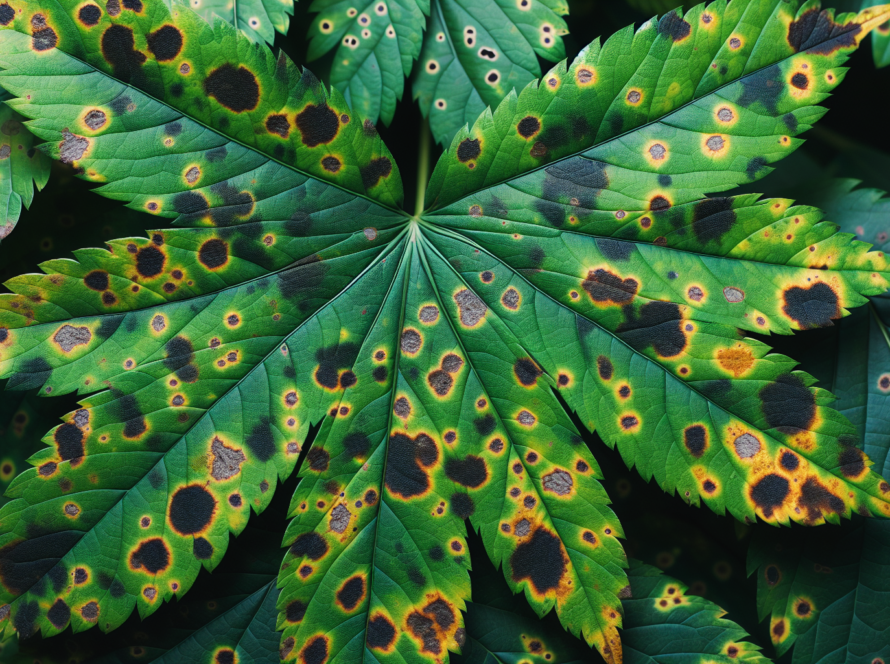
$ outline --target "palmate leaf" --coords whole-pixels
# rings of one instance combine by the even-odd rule
[[[73,163],[107,195],[175,221],[175,227],[43,264],[45,274],[17,277],[0,303],[0,372],[17,388],[39,387],[45,394],[97,391],[48,436],[49,445],[9,490],[16,499],[1,511],[0,575],[11,628],[23,634],[119,625],[136,605],[144,616],[189,587],[201,565],[215,566],[250,510],[266,507],[277,478],[288,474],[317,426],[292,504],[279,603],[286,659],[313,662],[442,659],[465,639],[460,613],[470,593],[463,519],[469,519],[514,591],[523,591],[539,615],[555,607],[562,624],[619,662],[620,591],[626,586],[620,524],[608,507],[599,469],[552,390],[661,487],[741,518],[818,523],[862,510],[886,516],[890,507],[867,457],[845,464],[855,430],[787,359],[740,335],[736,328],[780,332],[823,326],[887,287],[886,258],[820,220],[817,210],[751,197],[702,199],[704,194],[756,179],[798,144],[794,137],[823,113],[816,105],[843,78],[842,62],[889,8],[836,17],[811,3],[716,2],[620,33],[555,69],[457,136],[429,183],[433,209],[414,219],[397,209],[402,182],[371,125],[354,120],[342,97],[219,21],[212,29],[185,7],[170,14],[160,0],[85,25],[74,1],[31,3],[0,36],[0,81],[19,97],[13,104],[58,158]]]
[[[723,618],[726,612],[711,601],[690,593],[684,584],[652,567],[631,559],[628,575],[630,585],[622,604],[624,615],[623,643],[625,664],[651,664],[655,662],[702,662],[728,664],[738,661],[765,664],[770,661],[762,655],[758,646],[746,640],[749,636],[734,622]],[[478,664],[505,664],[509,662],[527,662],[535,664],[565,664],[600,660],[579,641],[564,634],[550,621],[541,621],[513,596],[490,563],[484,559],[473,574],[474,600],[468,603],[466,619],[467,641],[460,656],[451,661]]]
[[[217,16],[232,24],[255,41],[262,41],[270,44],[274,41],[276,33],[287,34],[294,7],[294,0],[188,0],[186,4],[207,21],[212,24]],[[168,6],[174,10],[174,0],[166,0]]]
[[[412,83],[414,96],[419,102],[421,113],[429,117],[431,132],[438,143],[448,144],[461,127],[474,121],[486,107],[495,107],[512,89],[521,89],[541,74],[537,56],[553,62],[566,56],[561,37],[568,32],[562,16],[568,13],[568,7],[564,0],[432,0],[430,21]]]
[[[794,647],[793,663],[840,661],[851,663],[890,659],[890,622],[882,609],[890,600],[890,529],[886,522],[860,518],[839,528],[800,532],[792,531],[779,538],[758,532],[749,551],[748,571],[757,574],[759,617],[770,619],[770,635],[780,654]],[[862,446],[880,470],[886,482],[890,482],[890,444],[886,424],[887,396],[890,391],[890,345],[889,340],[890,302],[882,295],[844,321],[805,356],[823,382],[839,397],[837,408],[854,422],[862,437]],[[855,180],[838,180],[823,184],[809,194],[829,211],[841,227],[887,251],[890,247],[888,240],[890,201],[875,189],[854,189]]]
[[[34,196],[34,188],[41,190],[49,179],[50,161],[42,152],[34,149],[35,138],[23,124],[24,119],[10,108],[5,102],[8,96],[0,87],[0,241],[11,233],[18,222],[22,209],[30,206]],[[0,25],[4,24],[5,17],[10,10],[8,4],[0,4]]]
[[[566,56],[561,38],[567,31],[562,15],[569,13],[565,0],[375,0],[357,4],[333,0],[315,0],[310,9],[318,14],[310,28],[310,61],[336,48],[331,74],[332,85],[343,92],[350,105],[363,117],[375,122],[380,118],[386,125],[392,121],[397,101],[402,97],[405,76],[410,73],[415,59],[420,58],[412,84],[414,97],[418,99],[422,113],[430,118],[431,131],[439,143],[448,143],[460,127],[473,120],[488,106],[495,106],[513,88],[521,89],[541,73],[537,56],[553,61]]]

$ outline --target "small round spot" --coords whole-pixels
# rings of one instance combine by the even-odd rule
[[[428,60],[425,67],[427,73],[432,74],[436,73],[439,69],[439,63],[435,60]]]
[[[743,44],[742,40],[738,36],[734,36],[729,39],[728,43],[730,50],[738,50]]]
[[[334,23],[330,20],[322,20],[319,25],[320,32],[324,34],[331,34],[334,28]]]
[[[485,80],[489,85],[494,86],[499,82],[500,78],[500,73],[496,70],[490,70],[485,76]]]
[[[642,99],[642,92],[636,89],[632,89],[627,93],[626,100],[629,104],[634,106],[639,105]]]
[[[440,98],[435,101],[435,105],[437,109],[441,110],[445,110],[447,108],[447,104],[445,100]]]

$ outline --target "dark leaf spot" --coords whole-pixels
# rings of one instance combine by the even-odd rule
[[[146,571],[148,574],[155,575],[166,570],[170,563],[170,552],[164,540],[160,538],[152,538],[142,542],[137,549],[132,552],[129,560],[129,564],[132,569]]]
[[[182,34],[177,28],[172,25],[165,25],[154,32],[150,33],[147,37],[148,48],[159,62],[164,62],[171,61],[179,55],[183,45],[183,39]]]
[[[295,118],[296,125],[300,133],[303,144],[309,147],[315,147],[322,144],[330,143],[337,135],[339,128],[339,117],[337,113],[325,104],[316,105],[308,104]]]
[[[204,90],[207,95],[213,97],[222,105],[232,111],[238,113],[254,110],[259,103],[260,89],[255,75],[249,70],[243,66],[236,68],[232,64],[226,63],[209,74],[203,83]]]
[[[178,489],[171,499],[169,510],[169,520],[175,531],[182,535],[192,535],[200,533],[210,525],[216,510],[216,501],[212,494],[201,485],[195,484]]]

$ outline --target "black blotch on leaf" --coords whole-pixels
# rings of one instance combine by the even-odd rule
[[[464,459],[449,458],[445,465],[445,471],[448,478],[457,483],[463,486],[471,488],[477,488],[485,482],[488,476],[488,470],[485,461],[481,458],[474,455],[469,455]]]
[[[345,437],[343,442],[344,448],[351,458],[356,459],[366,457],[370,448],[371,442],[367,435],[359,432],[352,432]]]
[[[518,381],[523,385],[529,387],[535,385],[538,378],[544,373],[534,361],[528,358],[520,358],[514,364],[514,373]]]
[[[125,82],[129,82],[141,77],[141,66],[146,60],[146,55],[135,49],[134,33],[132,29],[124,25],[114,24],[105,30],[101,39],[101,51],[106,61],[112,66],[115,77]]]
[[[300,262],[292,268],[280,272],[277,278],[278,287],[283,297],[294,303],[303,311],[307,311],[315,306],[315,300],[328,300],[323,287],[324,277],[329,269],[328,265],[313,256]]]
[[[784,293],[784,301],[783,312],[798,323],[802,329],[811,329],[832,326],[832,320],[840,317],[840,310],[838,296],[832,287],[823,282],[818,282],[807,288],[795,286],[787,289]]]
[[[200,533],[211,523],[216,507],[216,501],[211,493],[201,485],[195,484],[178,489],[174,494],[171,500],[169,510],[169,520],[175,531],[182,535],[194,535]]]
[[[793,453],[789,451],[782,452],[780,459],[780,464],[784,469],[789,471],[793,471],[797,469],[799,465],[799,458]]]
[[[473,500],[468,494],[458,492],[451,495],[450,503],[452,512],[461,519],[467,519],[475,512],[475,506]]]
[[[147,41],[148,47],[158,62],[165,62],[173,60],[181,51],[183,44],[183,39],[182,34],[177,28],[172,25],[165,25],[147,36]]]
[[[479,139],[472,139],[466,138],[461,141],[457,148],[456,155],[459,161],[464,163],[478,158],[481,153],[481,148]]]
[[[738,101],[739,105],[747,108],[756,102],[760,102],[771,115],[776,115],[778,102],[784,91],[784,83],[781,70],[777,65],[772,65],[739,79],[743,89]]]
[[[31,17],[32,39],[32,47],[35,51],[42,52],[54,48],[58,42],[58,37],[54,29],[47,25],[45,16],[42,14],[36,14]]]
[[[270,460],[277,452],[269,419],[264,417],[259,424],[255,425],[245,442],[252,455],[260,461],[264,463]]]
[[[208,269],[213,270],[225,265],[229,261],[228,247],[227,243],[219,239],[214,238],[206,241],[200,247],[198,256],[200,262]]]
[[[597,357],[597,367],[599,376],[604,380],[611,380],[614,370],[613,364],[610,359],[603,355]]]
[[[807,10],[798,18],[789,24],[787,40],[795,52],[806,51],[813,54],[828,55],[842,48],[852,48],[856,46],[856,39],[863,27],[855,21],[851,21],[846,25],[841,25],[835,22],[831,14],[816,7]]]
[[[84,283],[89,288],[96,291],[103,291],[109,288],[109,275],[106,271],[100,270],[93,270],[84,277]]]
[[[843,475],[848,478],[855,478],[861,475],[866,469],[866,458],[863,452],[856,447],[846,446],[840,451],[839,458],[840,470]]]
[[[55,628],[60,630],[65,628],[70,620],[71,613],[70,608],[64,600],[60,598],[47,610],[47,617],[51,623]]]
[[[147,424],[143,414],[134,395],[125,395],[118,398],[117,404],[118,416],[120,420],[124,422],[123,434],[126,439],[135,439],[142,435],[147,429]]]
[[[166,255],[154,245],[148,245],[139,250],[136,256],[136,269],[140,276],[144,278],[152,278],[162,274],[166,260]]]
[[[589,271],[587,277],[582,283],[582,287],[594,302],[610,302],[621,304],[631,301],[636,294],[639,286],[638,282],[632,278],[623,279],[619,276],[602,268]]]
[[[372,188],[378,184],[381,178],[385,179],[392,173],[392,162],[388,157],[382,156],[371,160],[368,165],[360,167],[360,173],[364,187],[368,189]]]
[[[73,424],[66,423],[59,426],[53,435],[59,456],[64,461],[84,456],[84,438],[83,431],[78,427]]]
[[[761,409],[769,427],[774,428],[785,434],[794,435],[810,428],[816,415],[816,398],[812,392],[796,374],[784,374],[777,377],[775,382],[770,383],[761,389],[759,393],[761,404]]]
[[[288,137],[290,130],[290,124],[285,114],[273,114],[266,119],[265,126],[268,132],[286,138]]]
[[[520,136],[524,138],[529,138],[535,135],[540,130],[541,126],[540,120],[533,116],[525,116],[517,125],[517,130]],[[460,161],[467,161],[463,159]]]
[[[170,553],[168,548],[164,541],[160,538],[153,538],[144,541],[130,554],[129,564],[132,569],[141,570],[153,575],[157,574],[166,570],[170,563]]]
[[[612,261],[627,261],[634,250],[633,243],[605,238],[596,238],[595,241],[598,248],[605,258]]]
[[[692,229],[698,241],[703,244],[712,241],[720,241],[725,234],[730,231],[736,222],[737,216],[732,207],[732,199],[724,197],[703,199],[695,205],[693,212]]]
[[[237,68],[231,64],[227,63],[216,69],[208,75],[203,84],[204,90],[207,95],[213,97],[222,105],[232,111],[238,113],[254,110],[259,103],[260,91],[256,76],[249,70],[242,66]]]
[[[13,620],[13,625],[21,638],[25,639],[34,635],[37,630],[36,621],[40,612],[39,603],[35,602],[23,602],[20,606]]]
[[[414,637],[421,643],[421,652],[439,655],[442,650],[442,645],[437,634],[432,620],[418,612],[414,611],[408,617],[406,622],[409,630]]]
[[[326,664],[328,657],[328,644],[327,639],[323,636],[315,636],[301,652],[300,656],[301,664]]]
[[[15,17],[15,11],[8,3],[4,2],[5,3],[0,4],[0,25],[5,26],[9,25]]]
[[[534,533],[530,539],[519,544],[514,551],[510,558],[511,575],[515,582],[529,580],[537,594],[543,594],[550,590],[556,589],[566,572],[566,563],[563,555],[559,538],[540,526]]]
[[[642,349],[651,346],[660,357],[674,357],[680,354],[686,346],[686,339],[681,328],[682,318],[678,304],[653,300],[640,307],[638,316],[631,305],[624,306],[625,322],[620,324],[617,329],[618,335],[636,349]]]
[[[781,507],[789,493],[790,489],[789,481],[784,477],[775,473],[771,473],[763,476],[752,488],[750,495],[756,506],[760,508],[766,518],[770,518],[775,508]]]
[[[315,380],[322,386],[330,390],[335,390],[341,386],[340,370],[352,365],[359,351],[358,345],[348,342],[332,346],[324,347],[317,350],[315,356],[318,366],[314,374]]]
[[[396,635],[395,626],[388,619],[381,615],[376,615],[369,620],[367,631],[367,644],[369,648],[380,650],[386,650],[394,643]]]
[[[303,144],[310,148],[329,143],[336,137],[339,129],[339,117],[337,113],[325,104],[316,105],[308,104],[295,118],[296,126],[300,133]]]
[[[707,447],[707,431],[703,425],[697,424],[687,427],[684,431],[684,445],[693,457],[700,458],[704,453]]]
[[[346,580],[336,593],[338,603],[347,611],[353,611],[359,604],[365,596],[365,581],[363,577],[356,575]]]
[[[675,42],[680,41],[688,37],[691,32],[691,27],[689,23],[679,16],[676,12],[672,11],[663,16],[658,25],[658,33],[669,37]]]
[[[209,209],[208,201],[204,196],[196,192],[184,192],[175,196],[173,202],[174,210],[179,213],[193,218],[203,216]]]
[[[801,487],[799,505],[807,511],[807,520],[811,522],[830,512],[843,513],[845,508],[844,502],[821,484],[813,477],[809,477]]]
[[[482,436],[486,436],[492,433],[496,427],[496,421],[492,414],[487,414],[474,420],[474,426],[477,432]]]
[[[285,612],[286,620],[290,623],[298,623],[302,621],[308,607],[303,601],[295,600],[287,605]]]
[[[424,469],[434,464],[439,459],[439,452],[435,441],[423,432],[412,438],[403,433],[395,433],[390,436],[388,444],[385,483],[391,492],[407,499],[424,494],[430,488],[430,478]]]
[[[309,451],[307,455],[307,459],[310,470],[317,472],[323,472],[328,469],[330,460],[330,454],[322,448],[313,446]]]
[[[210,559],[212,557],[214,549],[211,543],[206,538],[201,537],[194,539],[193,546],[193,553],[196,558],[200,560]]]
[[[807,76],[801,72],[797,72],[792,76],[791,83],[795,88],[803,90],[807,89],[809,84],[809,80]]]
[[[289,550],[292,555],[298,558],[305,556],[314,561],[321,559],[328,551],[328,544],[321,535],[313,531],[301,534],[294,542],[291,546]]]
[[[751,181],[756,178],[758,173],[763,169],[767,167],[767,162],[765,158],[761,156],[757,156],[750,159],[746,167],[746,174]]]

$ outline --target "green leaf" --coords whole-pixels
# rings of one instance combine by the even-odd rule
[[[631,584],[632,598],[623,600],[626,626],[622,633],[626,664],[640,664],[657,661],[710,662],[730,663],[736,661],[765,664],[770,661],[761,655],[759,646],[747,641],[748,634],[735,623],[723,618],[725,611],[710,601],[687,592],[688,588],[680,582],[660,572],[655,568],[633,561],[628,573]]]
[[[843,77],[843,61],[890,8],[836,17],[808,3],[720,1],[624,31],[558,67],[458,134],[429,183],[433,209],[414,218],[397,209],[402,181],[371,125],[354,120],[342,97],[219,21],[211,28],[185,7],[171,15],[161,0],[83,26],[78,3],[32,2],[0,36],[0,79],[55,156],[72,163],[106,195],[174,221],[174,227],[42,264],[44,274],[16,277],[0,300],[0,372],[15,387],[86,395],[10,490],[15,500],[0,510],[0,601],[9,602],[9,628],[23,635],[119,626],[137,605],[142,616],[187,590],[202,566],[213,569],[250,514],[267,506],[276,482],[302,463],[280,576],[279,618],[287,660],[442,659],[464,640],[461,611],[470,595],[464,519],[479,532],[489,555],[540,616],[554,609],[565,627],[597,647],[611,663],[620,661],[620,595],[627,584],[620,526],[599,481],[603,475],[565,410],[564,403],[661,487],[741,518],[820,523],[862,510],[886,516],[890,505],[865,457],[855,469],[839,462],[856,430],[790,361],[737,329],[778,332],[824,326],[888,286],[886,258],[820,220],[819,211],[776,200],[702,197],[760,177],[823,112],[817,105]],[[809,503],[794,481],[822,488],[824,500]],[[779,460],[790,449],[800,459],[797,475],[781,468]],[[68,584],[82,568],[88,581]]]
[[[749,636],[738,624],[723,618],[726,612],[714,603],[693,593],[680,581],[636,560],[631,560],[628,576],[630,585],[622,604],[624,615],[623,643],[625,664],[647,664],[673,661],[730,664],[738,661],[765,664],[770,660],[761,655],[759,646],[746,640]],[[525,661],[535,664],[589,662],[594,655],[585,649],[583,643],[561,632],[553,622],[537,620],[525,604],[511,593],[489,561],[483,558],[473,569],[474,601],[468,603],[466,618],[467,640],[460,656],[454,656],[453,661],[492,664]]]
[[[336,0],[315,0],[309,9],[318,13],[308,31],[310,39],[308,59],[312,61],[336,48],[331,74],[331,85],[342,93],[355,112],[373,127],[379,116],[387,125],[392,121],[396,104],[403,94],[404,81],[420,51],[426,19],[430,12],[430,0],[374,0],[357,3],[347,3]]]
[[[890,529],[887,522],[859,518],[838,528],[777,533],[758,531],[749,551],[748,572],[757,574],[759,617],[770,617],[770,635],[780,655],[794,646],[793,663],[828,661],[867,662],[890,657],[890,625],[884,609],[890,599]],[[884,419],[887,395],[890,391],[890,346],[887,322],[890,318],[890,301],[881,295],[843,321],[809,353],[826,386],[838,396],[837,408],[855,423],[862,439],[861,445],[885,478],[884,487],[890,479],[890,444]],[[855,180],[834,180],[810,193],[846,231],[851,232],[887,251],[890,202],[878,189],[854,189]],[[849,458],[856,464],[856,449],[850,449]]]
[[[9,501],[3,494],[15,476],[29,467],[26,461],[32,454],[42,448],[41,440],[47,421],[52,421],[45,413],[53,410],[54,405],[46,400],[38,400],[35,393],[11,393],[0,390],[0,456],[0,506]]]
[[[562,16],[569,12],[564,0],[478,0],[471,2],[456,0],[432,0],[430,22],[412,83],[414,98],[419,100],[421,112],[430,119],[430,127],[437,142],[447,145],[461,127],[474,121],[486,107],[494,107],[513,89],[522,89],[542,73],[537,56],[553,62],[566,56],[561,37],[568,32]]]
[[[8,236],[16,226],[23,207],[28,208],[33,201],[35,185],[38,191],[43,188],[48,180],[50,169],[50,160],[41,152],[34,149],[35,138],[23,123],[24,119],[5,103],[9,96],[0,88],[0,240]]]
[[[212,25],[217,16],[233,25],[255,41],[272,44],[277,32],[286,36],[294,9],[293,0],[190,0],[187,5]],[[175,7],[174,0],[164,0],[172,11]]]
[[[374,123],[380,118],[387,125],[392,121],[397,101],[403,96],[404,77],[410,74],[414,60],[420,58],[413,79],[413,94],[424,116],[429,116],[431,129],[438,143],[448,143],[460,127],[473,120],[488,106],[496,106],[511,89],[524,87],[541,74],[537,56],[553,61],[566,56],[562,38],[568,31],[562,16],[569,12],[565,0],[378,0],[357,6],[335,0],[316,0],[310,10],[318,13],[309,30],[310,41],[309,60],[315,59],[336,48],[331,73],[332,85],[343,92],[349,104],[363,117]]]

